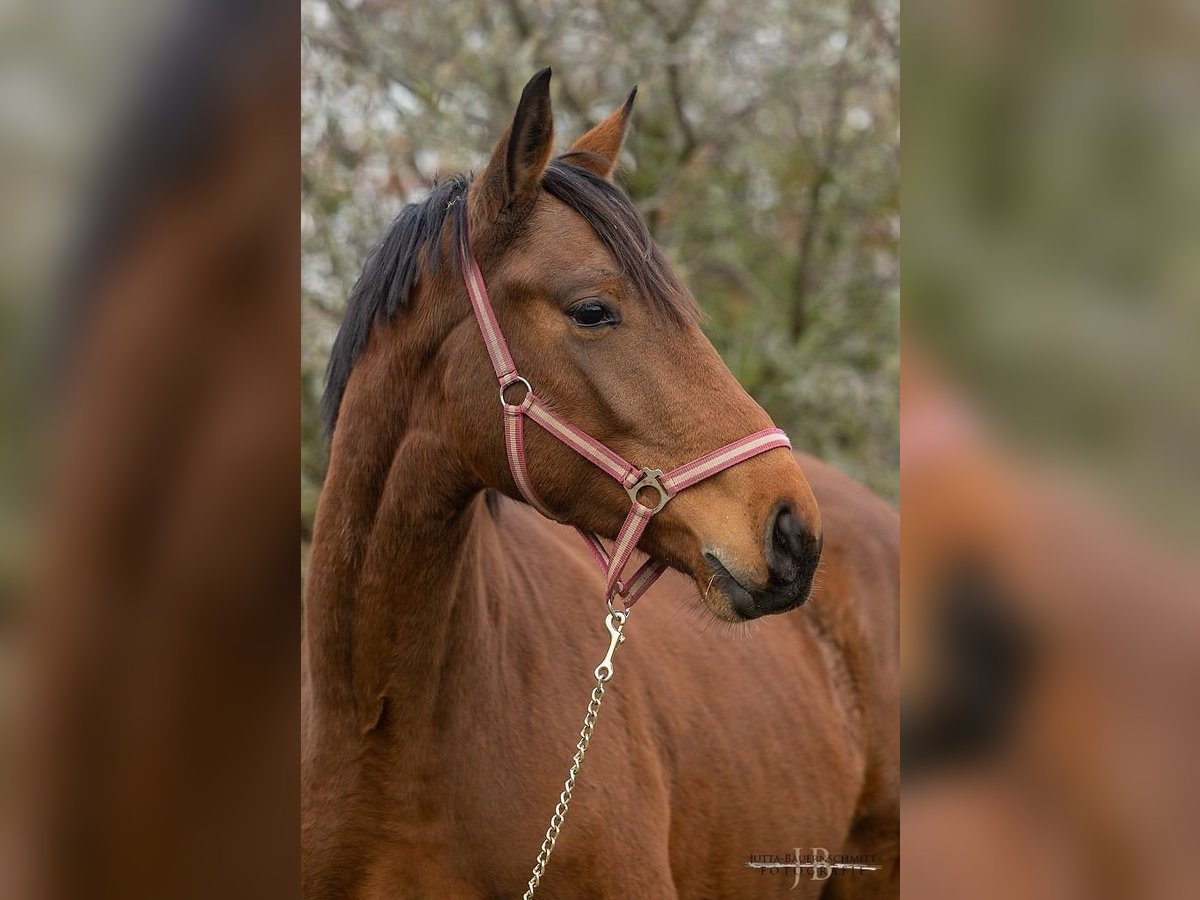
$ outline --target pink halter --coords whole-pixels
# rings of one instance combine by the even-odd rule
[[[778,428],[764,429],[726,445],[664,474],[661,470],[635,466],[573,424],[553,412],[534,392],[528,380],[519,374],[497,320],[479,267],[465,235],[459,253],[470,301],[499,384],[504,419],[506,452],[513,477],[524,499],[545,517],[558,520],[539,500],[529,480],[524,447],[524,419],[528,417],[554,437],[619,482],[630,496],[631,508],[615,539],[611,553],[606,551],[599,536],[577,528],[606,578],[606,598],[611,608],[614,597],[621,597],[625,610],[633,606],[667,568],[666,564],[649,558],[626,582],[620,577],[650,520],[675,494],[730,467],[772,449],[792,446],[786,434]],[[518,383],[525,388],[525,397],[517,404],[507,402],[507,390]],[[647,506],[637,497],[642,490],[654,490],[658,496],[654,506]]]

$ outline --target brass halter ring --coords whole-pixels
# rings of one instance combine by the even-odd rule
[[[660,469],[643,468],[641,478],[633,485],[626,489],[632,503],[642,506],[652,514],[659,512],[672,497],[660,481],[663,474]],[[645,489],[655,490],[659,496],[656,505],[649,505],[641,502],[638,498],[639,493]]]

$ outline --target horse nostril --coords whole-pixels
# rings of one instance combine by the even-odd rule
[[[794,515],[788,506],[781,505],[771,520],[768,542],[767,563],[773,582],[791,584],[811,574],[819,559],[822,541],[821,536],[814,535],[808,525]]]

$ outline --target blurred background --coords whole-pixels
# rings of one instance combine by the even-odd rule
[[[298,583],[295,536],[295,475],[289,466],[299,439],[294,370],[299,337],[296,167],[299,18],[293,4],[262,0],[17,1],[0,7],[0,604],[0,896],[40,898],[295,897],[298,892]]]
[[[835,2],[668,0],[580,3],[569,0],[467,0],[433,4],[304,0],[302,54],[302,526],[307,534],[324,470],[325,452],[318,409],[327,356],[347,296],[368,252],[404,203],[421,198],[436,177],[481,167],[510,120],[522,85],[542,66],[554,67],[553,96],[561,149],[619,105],[635,83],[639,91],[617,181],[625,187],[708,317],[706,331],[742,383],[801,448],[836,464],[894,502],[898,497],[899,143],[898,4],[890,0]]]
[[[908,0],[903,21],[905,95],[902,434],[903,892],[920,898],[1186,898],[1200,896],[1200,695],[1200,477],[1200,61],[1200,7],[1170,2],[975,0],[954,3]]]
[[[0,620],[10,623],[17,614],[16,597],[28,573],[31,539],[28,517],[35,500],[30,473],[42,446],[32,438],[43,405],[53,296],[62,288],[61,274],[90,170],[133,78],[129,61],[150,39],[169,12],[169,5],[125,0],[102,4],[68,1],[55,3],[13,2],[0,9],[0,201]]]

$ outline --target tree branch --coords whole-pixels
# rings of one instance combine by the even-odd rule
[[[533,41],[536,47],[535,54],[543,64],[556,68],[559,61],[546,50],[549,32],[535,28],[528,15],[518,0],[506,0],[506,4],[519,38],[523,41]],[[564,104],[583,124],[585,129],[593,125],[585,108],[572,91],[564,77],[558,80],[558,90]]]
[[[799,341],[810,324],[809,300],[816,239],[822,227],[822,196],[833,181],[839,153],[841,123],[844,116],[849,67],[850,46],[848,42],[836,64],[831,81],[831,94],[824,125],[824,140],[820,158],[816,160],[816,172],[808,193],[802,215],[797,261],[792,280],[792,299],[789,332],[793,341]]]
[[[872,0],[863,0],[861,11],[869,21],[876,36],[891,52],[895,59],[899,59],[900,52],[899,47],[899,37],[884,19],[882,14],[876,5]]]
[[[676,121],[683,139],[683,144],[680,150],[678,163],[681,167],[688,162],[694,154],[698,145],[698,140],[694,131],[687,118],[684,108],[684,101],[681,84],[681,75],[679,65],[673,62],[667,64],[666,69],[668,80],[668,88]]]

